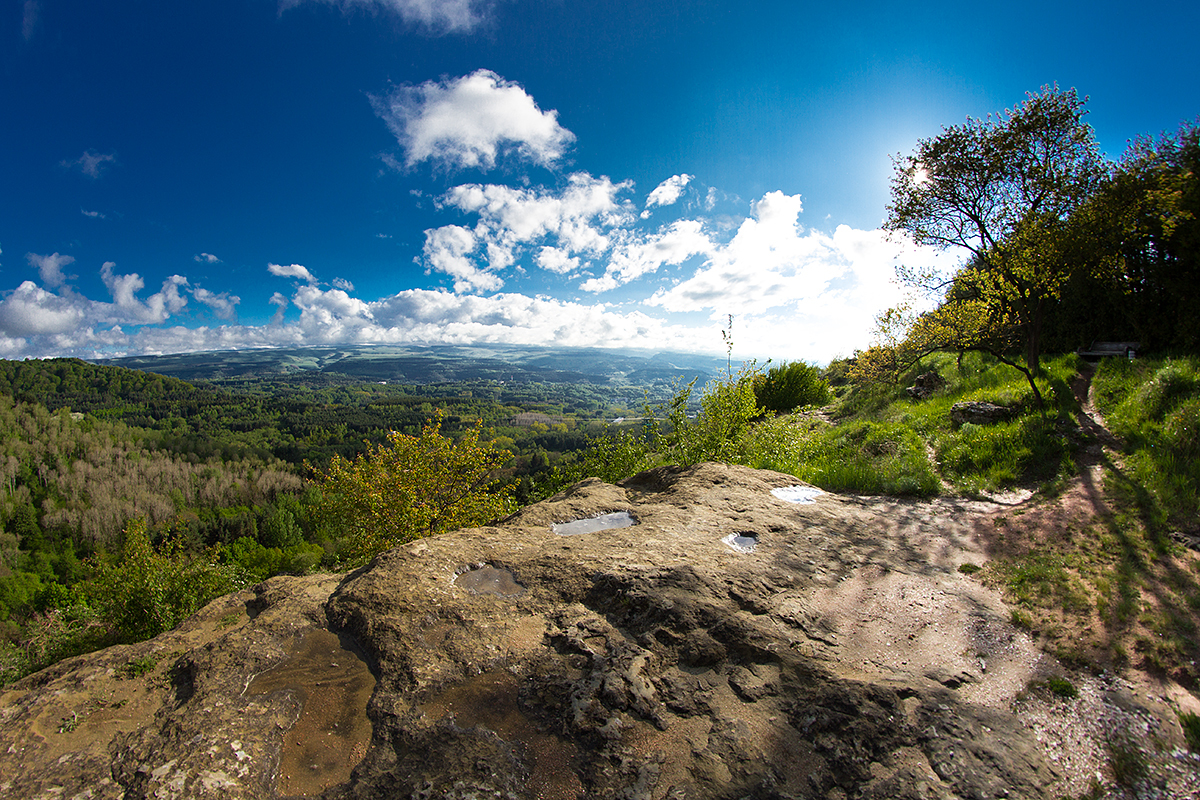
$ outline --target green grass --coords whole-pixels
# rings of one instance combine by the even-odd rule
[[[1035,552],[1022,558],[998,560],[990,563],[986,569],[990,579],[1003,585],[1018,604],[1027,609],[1050,608],[1060,608],[1069,612],[1086,613],[1092,609],[1091,594],[1076,575],[1077,559],[1065,553],[1050,550]]]
[[[1125,472],[1115,474],[1111,487],[1119,502],[1133,510],[1153,532],[1168,527],[1193,527],[1200,512],[1200,357],[1134,361],[1108,359],[1101,363],[1094,378],[1098,408],[1107,419],[1110,430],[1124,441],[1128,454],[1125,458]]]
[[[1074,471],[1070,445],[1061,430],[1078,411],[1069,386],[1080,365],[1075,355],[1046,359],[1044,376],[1039,387],[1048,405],[1042,412],[1037,409],[1031,389],[1021,373],[986,356],[972,353],[959,360],[950,354],[936,354],[921,362],[898,385],[878,384],[856,386],[844,393],[834,412],[839,424],[832,426],[801,418],[780,418],[759,423],[746,437],[747,464],[788,473],[828,490],[852,493],[930,496],[941,493],[943,478],[958,492],[976,494],[1020,484],[1048,484]],[[1013,421],[985,426],[953,424],[949,414],[955,402],[981,400],[1012,408],[1015,414]],[[902,389],[920,373],[936,369],[947,385],[929,398],[914,401]]]
[[[940,481],[927,456],[923,440],[914,430],[902,424],[861,420],[835,426],[808,423],[782,418],[761,423],[750,433],[747,447],[749,464],[757,468],[771,469],[789,474],[827,490],[850,493],[931,496],[940,492]]]

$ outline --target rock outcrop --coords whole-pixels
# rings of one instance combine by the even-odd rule
[[[1013,418],[1013,410],[1007,407],[981,401],[966,401],[956,403],[951,407],[950,416],[955,424],[960,426],[965,424],[986,425],[1007,421]]]
[[[983,559],[965,500],[924,503],[819,495],[807,505],[782,500],[771,491],[796,483],[787,475],[711,464],[651,471],[615,486],[592,479],[491,527],[460,531],[394,549],[347,576],[280,577],[215,602],[179,629],[151,641],[74,658],[23,680],[0,694],[0,796],[31,798],[639,798],[1053,798],[1064,774],[1007,705],[1033,678],[1040,658],[995,594],[956,568]],[[633,524],[564,536],[553,525],[623,512]]]
[[[936,370],[931,370],[916,376],[913,384],[904,390],[911,399],[925,399],[946,386],[946,382]]]

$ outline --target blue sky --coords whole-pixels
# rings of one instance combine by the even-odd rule
[[[1170,131],[1200,114],[1200,63],[1191,40],[1200,17],[1194,2],[1164,2],[1144,15],[1124,4],[1018,3],[1003,5],[616,0],[127,0],[6,0],[0,7],[0,357],[105,356],[306,344],[510,342],[724,352],[721,330],[733,314],[734,358],[826,360],[868,345],[874,314],[904,298],[891,276],[898,262],[954,265],[961,255],[920,250],[881,233],[893,156],[967,117],[999,112],[1050,82],[1090,96],[1088,117],[1104,150],[1115,159],[1132,136]]]

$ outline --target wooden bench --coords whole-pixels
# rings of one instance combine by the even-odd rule
[[[1117,342],[1093,341],[1089,349],[1077,351],[1077,355],[1086,358],[1123,357],[1131,359],[1135,358],[1137,351],[1140,347],[1140,342]]]

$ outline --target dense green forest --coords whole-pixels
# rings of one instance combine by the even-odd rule
[[[606,426],[604,415],[631,412],[608,406],[591,385],[498,384],[490,381],[414,386],[355,383],[325,375],[278,381],[245,376],[219,385],[187,382],[147,372],[92,364],[74,358],[0,362],[0,635],[6,644],[0,675],[14,676],[74,651],[134,635],[100,624],[96,587],[119,585],[120,568],[141,559],[159,559],[151,572],[191,574],[204,585],[226,589],[281,572],[342,568],[355,546],[336,526],[319,522],[319,475],[328,464],[358,457],[397,437],[418,438],[432,418],[439,419],[439,436],[451,442],[475,435],[497,453],[488,470],[513,498],[527,501],[545,488],[556,464]],[[179,598],[154,612],[160,620],[171,620],[181,612],[163,612]],[[130,614],[108,608],[109,619]]]

